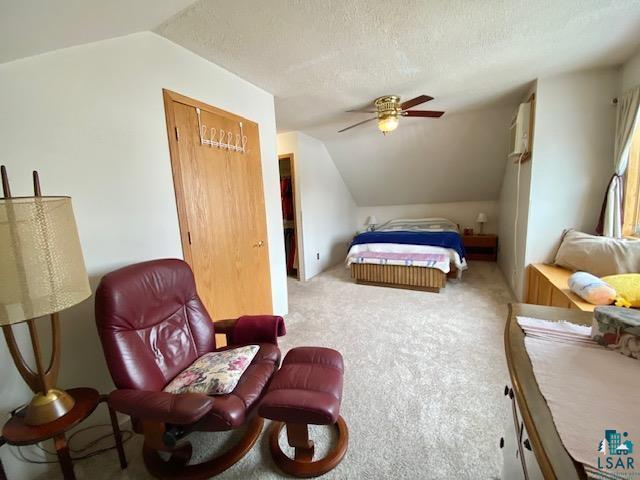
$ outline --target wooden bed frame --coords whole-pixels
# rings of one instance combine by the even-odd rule
[[[414,266],[386,265],[359,263],[351,263],[351,277],[359,284],[426,291],[435,293],[439,293],[440,289],[445,287],[447,277],[452,278],[458,278],[458,271],[456,266],[450,263],[450,270],[448,274],[443,273],[442,271],[434,268]],[[457,223],[458,231],[460,231],[460,225]]]
[[[445,274],[440,270],[433,268],[414,266],[386,265],[359,263],[353,263],[351,266],[351,277],[355,279],[358,284],[362,284],[407,289],[427,291],[437,293],[446,286],[446,276],[455,277],[457,273],[456,267],[452,265],[449,274]]]

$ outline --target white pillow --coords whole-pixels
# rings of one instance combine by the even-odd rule
[[[569,230],[564,235],[555,259],[555,264],[573,271],[585,271],[599,277],[615,274],[630,273],[640,273],[640,241],[591,235],[573,230]]]
[[[221,395],[231,393],[235,388],[244,371],[248,368],[259,349],[256,344],[218,352],[208,353],[200,357],[178,375],[165,387],[163,391],[176,394],[187,393],[203,393],[209,395]]]

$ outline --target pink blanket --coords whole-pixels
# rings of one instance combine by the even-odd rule
[[[403,253],[381,252],[361,252],[356,256],[360,258],[382,259],[395,260],[409,260],[433,262],[443,262],[447,260],[447,256],[442,254],[424,253]]]
[[[548,405],[561,440],[569,453],[574,459],[584,464],[589,475],[598,478],[632,478],[622,475],[635,470],[620,467],[621,463],[626,467],[637,458],[637,447],[629,445],[633,452],[612,451],[623,445],[626,439],[640,446],[640,416],[637,409],[640,404],[640,388],[637,381],[640,370],[640,361],[619,354],[596,344],[590,337],[590,328],[562,322],[552,322],[524,317],[518,317],[518,322],[525,332],[525,344],[538,385]]]

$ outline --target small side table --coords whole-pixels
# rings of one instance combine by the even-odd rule
[[[72,410],[54,422],[36,426],[26,425],[22,417],[16,415],[7,421],[2,430],[2,436],[8,445],[22,446],[34,444],[53,438],[64,480],[72,480],[76,479],[65,433],[70,429],[82,422],[95,410],[99,403],[106,402],[107,396],[99,394],[97,390],[90,388],[74,388],[66,391],[75,399],[75,404]],[[122,469],[126,468],[127,464],[122,441],[122,437],[115,412],[109,406],[109,412],[120,463]]]
[[[472,260],[497,261],[498,239],[497,235],[491,234],[476,234],[474,235],[463,235],[462,238],[466,254],[466,258]]]

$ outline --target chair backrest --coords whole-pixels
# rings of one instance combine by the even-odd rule
[[[96,293],[95,312],[96,322],[108,367],[117,388],[159,391],[179,373],[200,356],[215,349],[214,324],[198,296],[192,271],[184,261],[175,259],[162,259],[130,265],[105,275],[101,281]]]

